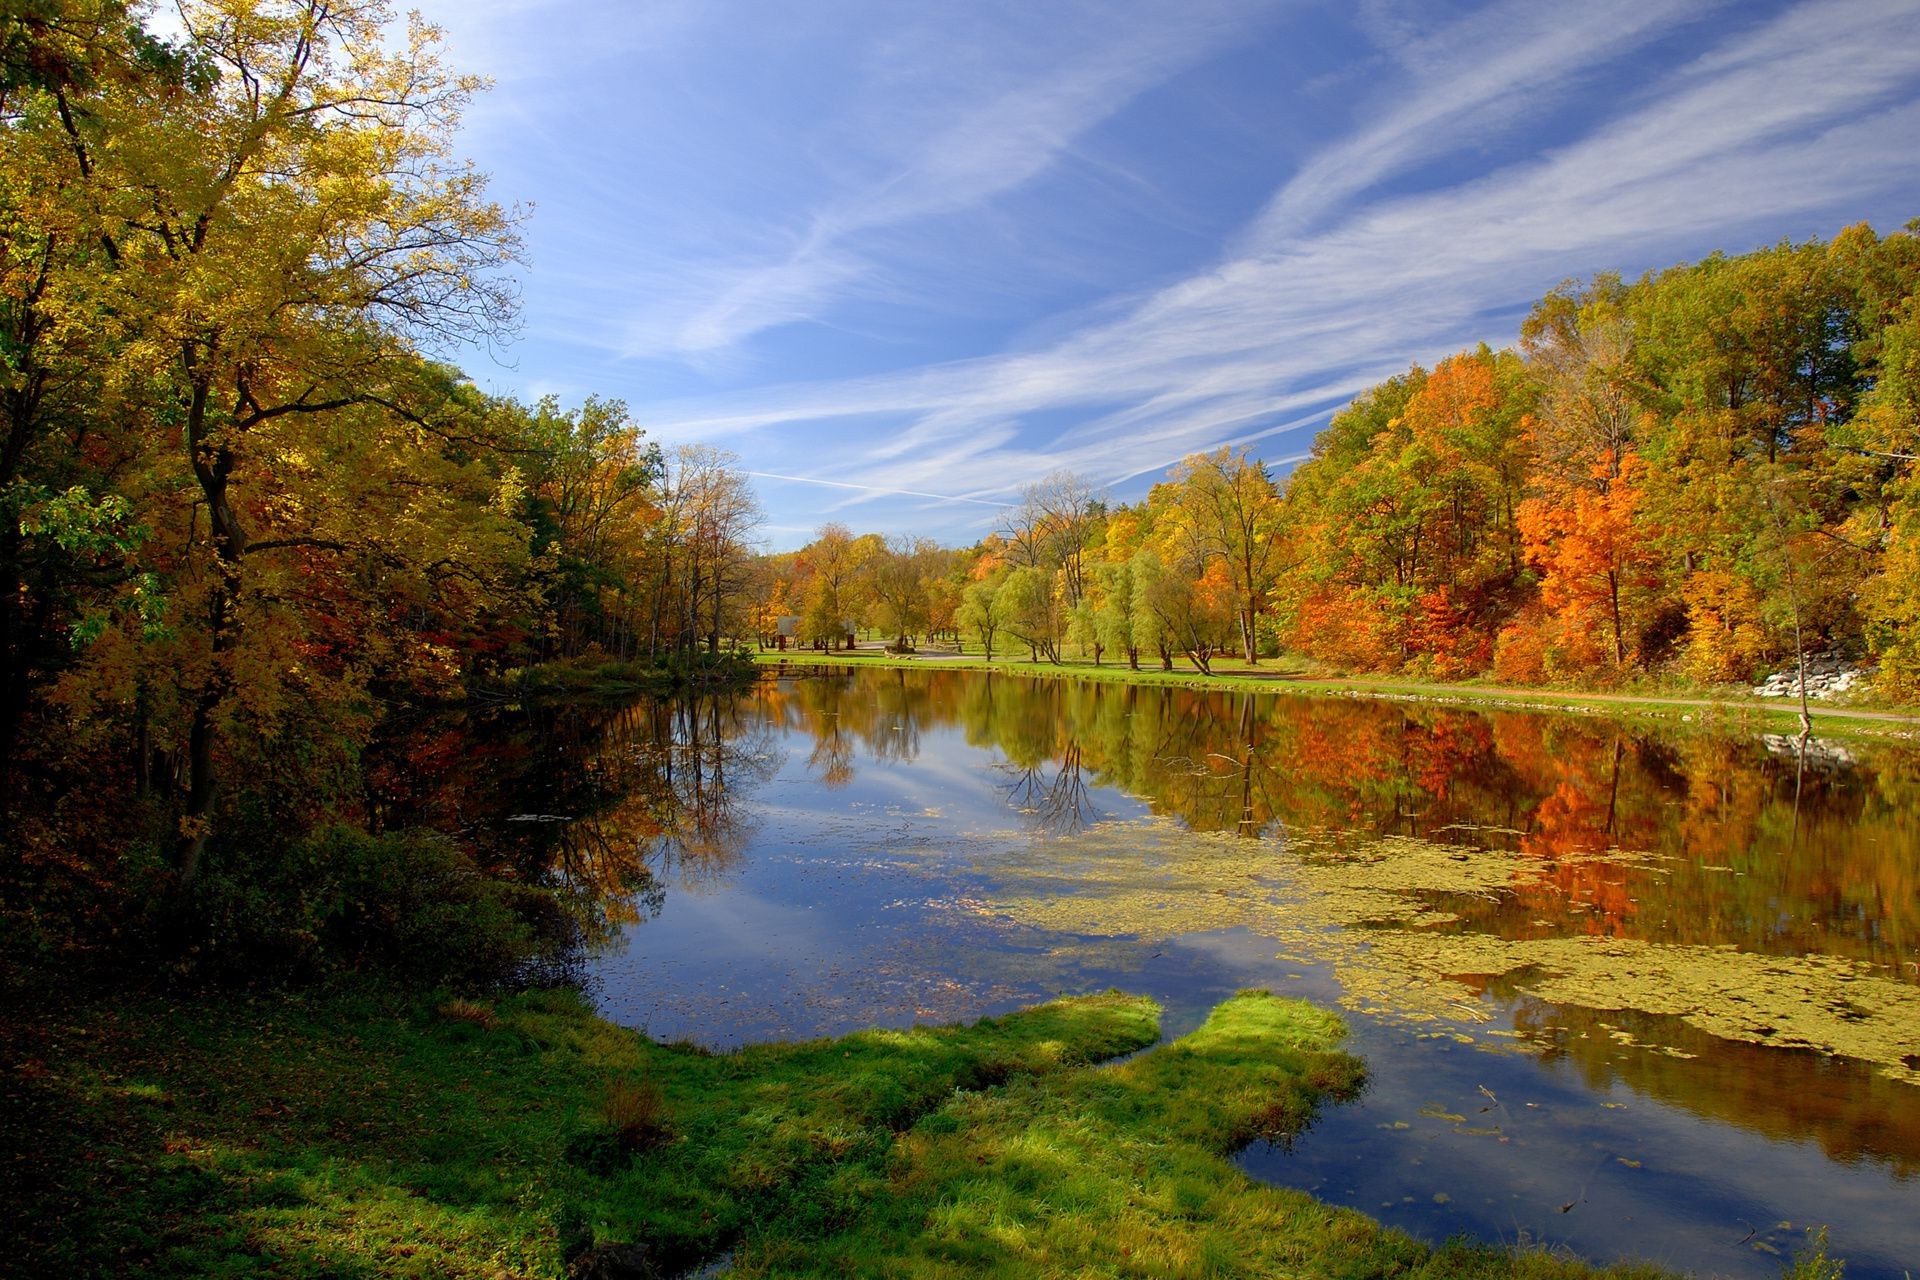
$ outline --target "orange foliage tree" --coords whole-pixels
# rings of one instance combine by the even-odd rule
[[[1625,668],[1634,651],[1634,624],[1644,613],[1651,591],[1658,583],[1656,559],[1635,520],[1642,496],[1637,480],[1643,465],[1635,453],[1617,459],[1609,452],[1593,464],[1587,484],[1548,480],[1539,495],[1520,502],[1516,515],[1527,558],[1541,573],[1540,600],[1561,629],[1563,671],[1549,663],[1549,676],[1590,665],[1596,652],[1609,654],[1615,670]]]

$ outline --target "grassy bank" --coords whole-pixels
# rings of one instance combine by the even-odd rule
[[[961,668],[1037,678],[1087,680],[1218,691],[1243,691],[1312,696],[1341,696],[1436,704],[1548,711],[1709,727],[1730,733],[1799,733],[1798,702],[1712,695],[1714,691],[1668,690],[1625,692],[1520,689],[1480,683],[1455,684],[1414,680],[1328,675],[1282,659],[1269,659],[1256,666],[1240,660],[1217,659],[1210,675],[1181,666],[1169,672],[1155,667],[1133,671],[1121,663],[1069,659],[1058,664],[997,658],[990,665],[976,656],[894,656],[875,649],[849,652],[762,652],[754,658],[759,665],[913,667]],[[1810,705],[1816,735],[1824,737],[1911,737],[1920,732],[1920,713],[1897,707],[1830,706],[1816,702]]]
[[[1064,1000],[973,1026],[859,1033],[836,1041],[760,1046],[725,1055],[657,1044],[596,1019],[572,993],[529,993],[482,1004],[361,989],[286,995],[52,994],[52,982],[8,992],[0,1118],[0,1231],[10,1241],[0,1271],[27,1276],[446,1276],[663,1275],[726,1256],[735,1275],[1052,1276],[1568,1276],[1600,1274],[1549,1256],[1452,1247],[1433,1251],[1360,1215],[1245,1179],[1227,1157],[1251,1140],[1296,1132],[1321,1098],[1353,1090],[1360,1067],[1336,1048],[1341,1028],[1331,1015],[1262,993],[1242,993],[1192,1035],[1105,1069],[1089,1065],[1153,1043],[1158,1011],[1149,1001],[1115,994]]]

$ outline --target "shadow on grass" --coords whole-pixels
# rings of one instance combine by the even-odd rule
[[[490,1007],[359,991],[267,999],[211,994],[182,999],[122,995],[62,1006],[43,997],[24,1019],[8,1018],[9,1078],[0,1111],[9,1274],[200,1276],[552,1276],[618,1256],[631,1274],[670,1274],[727,1255],[735,1276],[1586,1275],[1554,1259],[1478,1250],[1431,1250],[1364,1217],[1246,1179],[1229,1157],[1255,1139],[1286,1140],[1308,1123],[1318,1102],[1359,1088],[1360,1064],[1337,1049],[1341,1026],[1332,1015],[1258,991],[1233,997],[1192,1035],[1102,1068],[1158,1039],[1158,1007],[1119,993],[1069,999],[968,1026],[867,1031],[830,1041],[755,1046],[725,1055],[656,1044],[594,1018],[577,996],[550,992],[509,997]]]

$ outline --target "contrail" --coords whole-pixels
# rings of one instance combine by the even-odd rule
[[[970,503],[1006,509],[1010,504],[973,498],[859,484],[759,471],[746,471],[749,476],[877,493],[919,497],[938,501]]]

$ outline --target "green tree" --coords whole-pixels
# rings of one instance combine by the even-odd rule
[[[985,662],[992,662],[994,640],[1000,629],[1000,618],[995,607],[995,600],[1001,581],[997,576],[971,581],[964,589],[957,615],[958,625],[974,632],[982,644]]]
[[[1029,647],[1030,658],[1045,657],[1050,663],[1060,663],[1059,640],[1063,630],[1062,603],[1055,589],[1056,574],[1044,568],[1030,565],[1022,565],[1009,570],[993,597],[992,610],[997,627]]]

